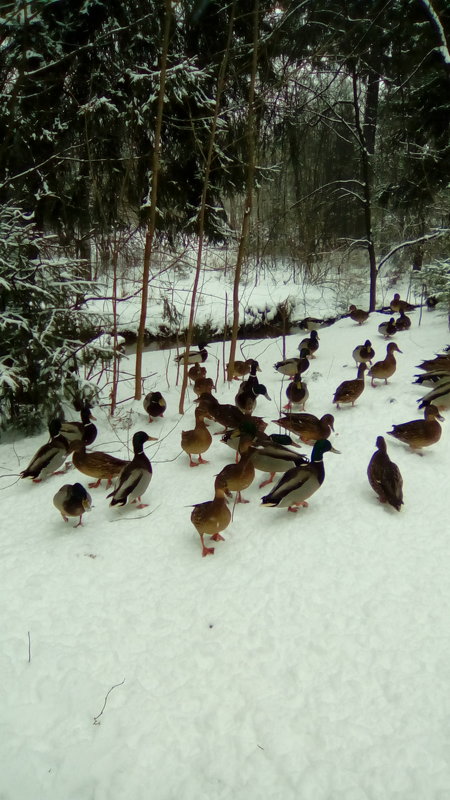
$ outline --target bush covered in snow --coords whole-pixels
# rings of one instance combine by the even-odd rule
[[[55,238],[39,235],[31,219],[19,208],[3,207],[0,211],[0,423],[3,428],[12,424],[28,431],[39,428],[60,410],[62,404],[85,394],[84,370],[112,358],[112,348],[91,341],[103,321],[98,315],[86,310],[84,298],[95,293],[95,286],[82,278],[81,263],[62,257]]]

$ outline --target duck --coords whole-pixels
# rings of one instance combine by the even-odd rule
[[[353,350],[352,355],[355,361],[357,366],[361,363],[371,364],[375,354],[371,341],[367,339],[363,344],[359,345]]]
[[[204,393],[197,398],[198,406],[203,412],[205,417],[207,417],[222,425],[224,430],[241,427],[244,422],[249,421],[254,423],[259,430],[263,430],[267,427],[267,423],[260,417],[246,415],[236,406],[229,404],[220,404],[216,397],[212,394]]]
[[[206,368],[199,363],[195,363],[189,368],[188,372],[188,376],[191,381],[195,382],[198,378],[206,376],[207,372]]]
[[[190,365],[205,362],[208,356],[207,347],[208,347],[207,343],[201,342],[198,346],[199,350],[189,350],[189,354],[185,351],[174,358],[174,361],[178,364],[183,364],[186,360],[186,363]]]
[[[413,376],[417,379],[412,383],[422,386],[427,386],[431,388],[436,388],[442,384],[450,380],[450,372],[443,370],[438,370],[434,371],[430,371],[417,375],[417,374]]]
[[[417,367],[427,372],[432,372],[438,370],[446,371],[450,373],[450,354],[438,354],[435,358],[422,361]]]
[[[52,474],[61,474],[60,468],[64,463],[69,454],[70,445],[67,439],[61,435],[61,421],[58,419],[52,419],[49,423],[48,428],[51,440],[39,448],[31,460],[26,469],[20,473],[20,478],[32,478],[34,483],[38,483],[45,479]]]
[[[113,478],[117,478],[122,470],[129,462],[126,460],[120,459],[101,451],[86,452],[86,445],[82,442],[78,440],[73,442],[73,451],[72,458],[74,466],[81,472],[87,476],[97,478],[97,480],[88,484],[89,488],[97,488],[104,478],[107,482],[107,489],[111,486]]]
[[[239,380],[249,374],[251,371],[252,366],[256,365],[256,371],[261,371],[261,370],[257,361],[253,359],[248,359],[244,361],[240,360],[234,361],[233,370],[233,374],[229,377],[235,380]],[[227,373],[229,369],[229,362],[227,365]]]
[[[368,465],[367,474],[370,485],[377,495],[381,503],[388,503],[399,512],[403,503],[403,480],[399,468],[388,456],[386,442],[383,436],[378,436],[376,440],[376,451],[372,456]]]
[[[237,463],[226,465],[221,471],[218,476],[224,478],[226,483],[226,494],[230,497],[232,491],[236,491],[236,503],[246,503],[250,502],[242,497],[242,491],[249,487],[255,478],[255,467],[251,460],[252,452],[251,446],[258,430],[255,428],[253,433],[243,433],[241,430],[237,429],[231,433],[231,437],[236,437],[238,442],[238,451],[240,458]]]
[[[144,444],[152,438],[145,431],[137,431],[133,436],[132,442],[134,455],[133,459],[126,464],[119,474],[116,487],[106,498],[111,498],[110,507],[123,506],[128,503],[133,503],[138,500],[136,507],[140,509],[147,507],[148,504],[142,503],[141,498],[148,486],[152,478],[152,466],[150,461],[144,453]]]
[[[226,494],[227,488],[226,479],[218,475],[215,480],[214,487],[214,496],[213,500],[208,501],[194,505],[190,518],[200,537],[202,548],[202,557],[214,554],[214,547],[206,547],[204,543],[204,536],[209,535],[212,541],[216,541],[225,540],[221,533],[229,526],[231,519],[231,513],[228,507]]]
[[[270,401],[271,399],[265,385],[258,383],[256,385],[248,382],[249,381],[243,381],[235,397],[235,405],[246,415],[251,415],[256,407],[257,399],[260,395]]]
[[[409,303],[409,302],[400,299],[400,293],[395,293],[393,298],[390,302],[390,307],[391,311],[399,313],[401,310],[406,311],[413,311],[417,306]]]
[[[313,329],[310,333],[310,337],[304,339],[299,343],[298,349],[300,352],[305,349],[307,350],[311,358],[315,358],[315,354],[319,348],[319,339],[318,335],[317,330]]]
[[[384,379],[386,385],[387,383],[387,379],[395,373],[396,369],[396,360],[393,352],[402,352],[395,342],[390,342],[387,346],[386,358],[382,361],[377,362],[369,369],[368,374],[371,378],[371,385],[375,387],[374,379]]]
[[[167,408],[167,404],[162,394],[158,391],[154,391],[147,394],[144,399],[143,404],[144,409],[149,416],[149,420],[150,424],[155,418],[162,417]]]
[[[305,347],[300,353],[300,358],[290,358],[278,362],[274,365],[274,369],[280,373],[291,377],[292,378],[297,374],[303,374],[310,366],[308,357],[307,359],[308,352]]]
[[[308,388],[306,382],[302,381],[300,373],[296,373],[292,381],[288,385],[285,392],[288,402],[282,409],[291,410],[294,405],[304,409],[307,400],[309,396]]]
[[[308,506],[307,500],[318,490],[324,481],[325,475],[323,456],[325,452],[339,453],[327,439],[320,439],[314,445],[309,463],[303,464],[290,469],[284,474],[270,493],[261,499],[261,505],[268,507],[287,507],[288,511],[297,512],[299,506]]]
[[[338,409],[340,405],[349,403],[353,406],[362,393],[365,387],[364,376],[366,365],[363,361],[359,365],[356,379],[343,381],[336,389],[332,402],[336,404]]]
[[[307,457],[303,454],[294,452],[287,447],[273,441],[269,442],[254,443],[252,450],[251,461],[256,469],[269,474],[269,478],[265,479],[259,486],[260,489],[273,482],[276,472],[284,472],[293,467],[308,462]]]
[[[64,484],[53,497],[53,503],[55,507],[60,513],[64,521],[67,522],[69,517],[78,517],[79,521],[74,527],[78,527],[82,525],[82,517],[84,513],[91,511],[92,502],[92,498],[83,485],[78,482],[74,484]]]
[[[75,421],[61,422],[61,435],[69,441],[69,444],[75,440],[81,440],[88,446],[94,442],[97,436],[97,429],[92,420],[96,418],[92,415],[90,403],[85,403],[80,410],[81,422]]]
[[[197,397],[204,393],[212,393],[213,390],[215,390],[215,385],[213,379],[203,376],[201,376],[196,379],[194,383],[193,390]]]
[[[272,422],[298,435],[302,442],[306,444],[312,444],[321,439],[328,439],[334,430],[334,416],[328,413],[319,418],[313,414],[305,413],[292,413]]]
[[[256,373],[258,369],[258,362],[254,361],[250,369],[250,374],[247,380],[242,381],[235,397],[235,405],[245,414],[252,414],[256,406],[258,396],[265,396],[267,400],[271,400],[265,386],[259,383]]]
[[[436,443],[440,440],[442,430],[439,421],[443,421],[443,417],[439,413],[438,408],[432,404],[424,407],[424,419],[419,419],[404,423],[393,425],[393,430],[387,433],[402,442],[408,445],[414,450],[418,450]]]
[[[367,321],[369,317],[369,312],[359,309],[353,304],[349,306],[349,314],[350,318],[358,324],[361,325]]]
[[[411,320],[405,313],[403,309],[400,309],[400,315],[398,319],[397,319],[395,323],[397,331],[403,331],[408,330],[411,326]]]
[[[436,406],[439,411],[447,411],[450,407],[450,380],[445,380],[441,382],[433,389],[423,397],[418,400],[419,406],[419,410],[430,404]]]
[[[378,332],[385,338],[389,338],[397,333],[397,329],[395,320],[392,316],[388,321],[383,322],[378,325]]]
[[[204,421],[205,415],[203,408],[197,407],[195,410],[195,418],[196,424],[194,429],[182,431],[181,438],[181,446],[184,452],[189,455],[189,467],[195,467],[199,465],[209,463],[202,458],[202,454],[208,450],[212,442],[212,438],[211,434],[206,426]],[[198,462],[194,462],[192,458],[193,453],[198,455]]]

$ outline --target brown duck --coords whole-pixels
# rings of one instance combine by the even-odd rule
[[[225,479],[219,475],[216,478],[214,487],[215,493],[213,500],[201,503],[195,505],[191,514],[191,520],[200,536],[202,547],[202,557],[206,556],[210,554],[214,554],[214,548],[209,548],[204,545],[204,536],[209,535],[213,541],[217,541],[225,539],[220,533],[227,528],[231,520],[231,513],[228,507],[227,502],[226,493],[227,487]]]
[[[394,342],[390,342],[387,346],[386,358],[382,361],[377,362],[372,366],[368,372],[368,374],[371,378],[371,386],[375,386],[374,379],[384,379],[386,385],[387,383],[387,379],[395,373],[396,369],[396,360],[393,352],[402,352]]]
[[[392,316],[389,320],[383,322],[378,325],[378,332],[387,339],[393,336],[397,333],[397,329],[395,320]]]
[[[306,444],[312,444],[321,439],[328,439],[334,430],[334,417],[330,414],[326,414],[319,419],[312,414],[306,413],[291,413],[273,422],[299,436],[302,441]]]
[[[214,381],[210,378],[203,376],[198,377],[194,383],[193,390],[197,397],[204,393],[211,393],[215,388]]]
[[[349,308],[349,315],[351,319],[360,325],[364,323],[368,320],[369,316],[369,312],[357,308],[353,303]]]
[[[438,420],[443,421],[443,417],[439,413],[437,407],[431,404],[425,407],[423,420],[415,420],[401,424],[393,425],[393,430],[388,432],[388,434],[408,445],[415,450],[430,446],[439,441],[441,434],[441,427]]]
[[[390,307],[393,312],[410,311],[415,310],[416,306],[404,300],[400,299],[400,293],[395,293],[393,298],[390,303]]]
[[[364,362],[359,364],[357,378],[352,380],[347,380],[341,383],[336,390],[333,398],[333,402],[339,408],[341,404],[346,404],[351,403],[352,407],[363,392],[365,384],[364,379],[364,373],[366,369],[366,365]]]
[[[251,460],[252,454],[251,446],[255,437],[237,430],[231,434],[239,438],[238,451],[241,459],[236,463],[226,465],[221,471],[217,477],[225,479],[226,487],[226,492],[229,497],[232,491],[237,492],[236,503],[249,503],[242,496],[242,491],[250,486],[254,479],[255,475],[255,468]]]
[[[198,406],[202,411],[204,416],[213,420],[223,426],[224,430],[240,428],[244,423],[253,422],[259,430],[264,430],[268,424],[264,422],[262,418],[253,416],[246,415],[238,408],[230,404],[220,404],[216,397],[211,394],[203,393],[197,400]]]
[[[399,468],[395,463],[391,461],[387,453],[387,448],[385,440],[383,436],[377,436],[376,443],[377,450],[372,456],[368,466],[367,473],[369,482],[372,488],[378,496],[381,503],[388,503],[398,511],[400,511],[403,500],[403,480]]]
[[[411,320],[405,313],[403,309],[400,309],[400,314],[399,318],[395,321],[396,329],[399,331],[403,331],[408,330],[411,326]]]
[[[210,433],[204,422],[205,413],[200,407],[196,407],[195,412],[196,425],[194,429],[186,431],[182,431],[181,442],[181,447],[189,456],[189,466],[194,467],[208,462],[202,458],[202,454],[208,450],[212,442],[212,438]],[[197,463],[192,460],[192,454],[197,454],[199,458]]]
[[[253,359],[248,359],[244,361],[240,360],[234,361],[233,372],[234,373],[230,376],[232,379],[239,380],[249,374],[253,365],[256,365],[256,371],[261,371],[259,365],[257,361]],[[229,364],[227,364],[227,371],[229,367]]]
[[[74,466],[81,472],[86,475],[97,479],[96,481],[88,484],[89,488],[94,488],[98,487],[104,478],[107,482],[107,489],[112,483],[112,479],[117,477],[128,462],[127,460],[120,459],[101,451],[86,452],[86,445],[80,441],[75,441],[72,446],[74,450],[72,458]]]

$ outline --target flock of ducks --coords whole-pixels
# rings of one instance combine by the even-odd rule
[[[304,411],[309,392],[303,377],[319,349],[319,338],[316,328],[308,329],[309,336],[301,340],[298,347],[299,355],[276,363],[273,369],[290,379],[286,389],[287,402],[280,417],[272,421],[287,433],[266,433],[267,424],[262,417],[254,415],[259,398],[270,400],[266,387],[259,381],[260,365],[255,359],[234,362],[233,379],[240,382],[233,404],[221,403],[214,394],[216,384],[206,375],[207,343],[201,343],[197,349],[178,355],[174,360],[179,364],[187,363],[188,375],[196,395],[195,427],[181,432],[181,449],[188,456],[190,468],[209,463],[203,458],[214,440],[205,420],[211,420],[223,427],[221,441],[236,452],[236,461],[225,466],[215,478],[213,499],[194,505],[191,520],[200,537],[203,557],[213,553],[215,548],[205,546],[204,536],[218,542],[232,519],[228,499],[235,493],[235,503],[246,503],[242,493],[253,483],[257,470],[266,474],[259,488],[272,484],[277,474],[282,476],[269,492],[261,498],[261,506],[285,508],[295,514],[321,486],[325,478],[324,453],[339,453],[328,440],[334,431],[334,416],[328,412],[320,418]],[[155,439],[142,430],[133,435],[133,459],[124,460],[104,452],[87,450],[98,435],[90,405],[85,402],[80,411],[80,421],[68,422],[55,419],[49,423],[50,440],[39,449],[20,476],[38,483],[52,474],[62,474],[65,460],[71,455],[74,467],[83,474],[95,480],[87,485],[95,489],[105,480],[107,489],[114,487],[107,496],[112,507],[135,503],[138,508],[145,508],[142,498],[152,478],[152,466],[144,451],[145,442]],[[388,434],[416,450],[435,444],[441,437],[441,411],[450,408],[450,352],[417,365],[424,373],[416,376],[415,384],[432,389],[419,400],[419,407],[424,409],[424,418],[394,425]],[[388,341],[384,359],[374,363],[375,353],[370,340],[355,347],[352,354],[357,368],[357,378],[343,381],[336,389],[332,401],[338,409],[343,404],[354,406],[365,389],[365,372],[371,377],[371,385],[380,380],[386,383],[396,370],[395,353],[402,353],[396,342]],[[388,503],[399,512],[403,502],[402,487],[403,483],[399,468],[389,459],[385,438],[378,435],[374,452],[367,469],[369,483],[382,503]],[[82,515],[92,507],[92,497],[84,486],[79,482],[63,485],[54,496],[53,504],[66,522],[69,517],[78,518],[77,527],[82,524]],[[410,327],[404,321],[412,306],[395,294],[390,309],[400,316],[394,320],[395,332],[381,325],[377,328],[386,339]],[[168,404],[158,390],[145,395],[143,406],[150,423],[163,416]],[[367,321],[369,313],[350,305],[349,317],[359,325]],[[293,441],[291,434],[312,448],[310,459],[298,452],[299,442]]]

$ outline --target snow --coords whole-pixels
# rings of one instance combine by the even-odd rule
[[[400,513],[379,503],[365,475],[377,436],[391,429],[392,424],[420,417],[415,400],[426,392],[412,383],[416,364],[440,351],[450,341],[445,317],[438,312],[423,314],[421,327],[416,309],[411,330],[398,335],[397,371],[387,385],[367,386],[354,408],[334,409],[331,400],[338,383],[356,374],[351,351],[369,337],[380,360],[387,344],[377,333],[378,313],[360,328],[347,318],[319,331],[320,347],[305,376],[310,393],[307,410],[318,415],[334,412],[336,433],[331,440],[342,455],[325,454],[325,483],[298,514],[260,506],[262,472],[244,495],[252,502],[234,508],[234,518],[212,555],[202,559],[199,537],[190,521],[191,504],[212,499],[214,475],[235,456],[216,436],[206,456],[211,463],[191,470],[180,446],[180,431],[194,426],[192,390],[180,418],[173,349],[144,354],[145,392],[158,388],[169,404],[165,416],[149,425],[141,404],[130,400],[120,404],[117,421],[107,417],[107,390],[96,412],[98,433],[94,448],[125,457],[133,433],[141,428],[160,440],[145,445],[155,473],[144,498],[149,508],[110,509],[104,488],[92,489],[94,507],[79,529],[64,523],[51,501],[62,483],[88,480],[75,470],[37,484],[15,477],[47,437],[43,435],[0,443],[1,581],[3,596],[0,654],[2,685],[0,792],[1,800],[148,800],[281,800],[442,800],[448,796],[450,781],[449,729],[450,689],[448,620],[450,612],[448,516],[449,432],[444,421],[441,441],[419,455],[387,436],[388,452],[403,474],[405,503]],[[281,338],[242,342],[245,356],[257,357],[272,401],[258,400],[258,411],[270,424],[284,403],[286,383],[272,368],[281,355]],[[222,402],[232,402],[239,383],[223,384],[221,364],[217,395]],[[208,374],[215,379],[223,345],[213,342],[207,362]],[[301,331],[287,338],[287,356],[296,355]],[[132,396],[132,379],[120,383],[121,399]],[[122,374],[133,372],[133,358],[122,363]],[[317,317],[316,305],[306,312]]]

